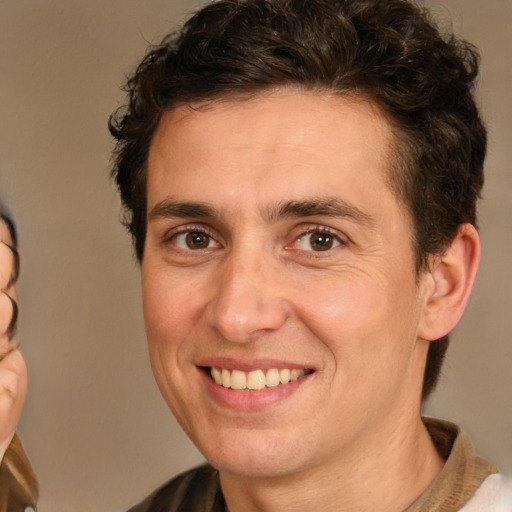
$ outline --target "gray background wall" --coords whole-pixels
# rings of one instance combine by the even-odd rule
[[[144,53],[148,43],[157,41],[200,2],[164,0],[5,0],[0,2],[0,195],[7,200],[19,224],[23,253],[20,335],[30,371],[30,391],[19,429],[41,483],[41,511],[123,511],[166,479],[201,459],[180,430],[155,389],[147,358],[141,313],[138,270],[132,256],[129,240],[118,223],[119,203],[107,173],[111,142],[105,126],[109,113],[123,102],[118,86]],[[512,61],[512,0],[433,0],[428,2],[446,27],[450,25],[481,48],[483,63],[479,94],[490,132],[490,151],[487,167],[487,183],[481,209],[481,227],[485,248],[481,272],[470,309],[456,333],[439,391],[428,405],[428,412],[456,420],[468,431],[481,453],[512,472],[512,344],[509,339],[512,292],[511,252],[512,176],[508,166],[512,159]]]

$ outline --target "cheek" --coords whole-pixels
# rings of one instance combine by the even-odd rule
[[[149,270],[142,273],[143,309],[147,335],[150,346],[155,343],[167,346],[179,343],[180,339],[196,325],[202,308],[201,300],[204,295],[198,282],[192,278],[184,279],[176,276],[171,272]]]
[[[142,280],[143,308],[150,361],[156,381],[167,403],[184,429],[188,430],[187,416],[185,412],[187,408],[186,392],[187,388],[187,373],[190,369],[186,355],[191,349],[190,340],[194,338],[191,334],[197,323],[197,309],[192,300],[197,294],[190,292],[190,286],[182,285],[165,272],[143,271]]]
[[[373,319],[381,315],[382,301],[373,283],[367,283],[363,280],[349,279],[338,280],[332,279],[314,280],[294,292],[298,299],[296,303],[299,314],[305,324],[320,338],[334,339],[350,335],[352,337],[361,335],[370,326]]]
[[[417,313],[414,309],[414,296],[411,292],[410,284],[383,282],[367,276],[358,275],[338,281],[312,282],[307,288],[307,293],[297,291],[300,301],[297,311],[301,321],[314,336],[333,354],[335,366],[342,366],[348,373],[366,371],[372,366],[376,372],[385,371],[384,367],[394,367],[398,361],[405,361],[408,357],[407,353],[412,350],[416,339]]]
[[[169,390],[173,389],[173,380],[177,377],[176,373],[169,375],[169,368],[177,368],[181,342],[183,338],[186,325],[186,317],[183,307],[184,302],[176,301],[175,296],[166,285],[165,281],[161,279],[153,279],[149,276],[143,276],[143,309],[149,355],[151,364],[155,378],[160,389],[167,402],[171,405],[173,393]]]

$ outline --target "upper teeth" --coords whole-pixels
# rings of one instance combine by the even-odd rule
[[[260,390],[266,387],[274,387],[280,384],[285,384],[291,381],[295,381],[306,374],[305,369],[281,369],[273,368],[265,371],[260,369],[252,371],[247,373],[240,370],[230,370],[213,367],[211,369],[211,375],[215,382],[223,387],[238,390],[242,390],[246,389],[253,390]]]

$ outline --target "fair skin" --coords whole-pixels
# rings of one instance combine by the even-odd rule
[[[8,332],[13,312],[12,302],[9,298],[16,299],[16,292],[12,278],[14,269],[14,260],[12,251],[6,244],[12,245],[12,240],[6,224],[0,218],[0,347],[0,463],[15,433],[20,416],[27,388],[27,369],[22,355],[16,348],[16,341]]]
[[[203,109],[178,107],[164,115],[151,144],[148,165],[148,230],[142,266],[143,304],[151,362],[160,390],[182,427],[211,464],[220,470],[221,484],[230,512],[273,511],[402,511],[433,481],[443,465],[420,419],[422,376],[429,342],[448,332],[460,318],[470,291],[479,258],[479,237],[471,226],[462,227],[446,255],[432,259],[431,269],[416,275],[411,240],[411,218],[386,182],[392,132],[382,112],[369,102],[325,94],[289,89],[262,94],[250,99],[215,101]],[[295,380],[288,381],[287,370],[296,370]],[[283,383],[275,377],[284,369]]]

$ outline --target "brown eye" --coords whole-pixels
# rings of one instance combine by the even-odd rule
[[[193,250],[202,249],[208,248],[210,243],[210,238],[207,234],[199,232],[188,232],[185,237],[185,242],[188,248]]]
[[[310,244],[313,250],[318,251],[325,251],[330,249],[334,246],[335,238],[331,235],[327,233],[312,233],[310,236]]]
[[[303,251],[312,251],[317,252],[328,251],[341,245],[339,238],[334,234],[322,231],[312,231],[301,236],[296,242],[296,248]]]
[[[195,231],[189,230],[178,233],[171,237],[169,241],[171,242],[173,246],[185,251],[197,251],[209,249],[216,249],[220,248],[220,244],[210,235],[205,231]]]

